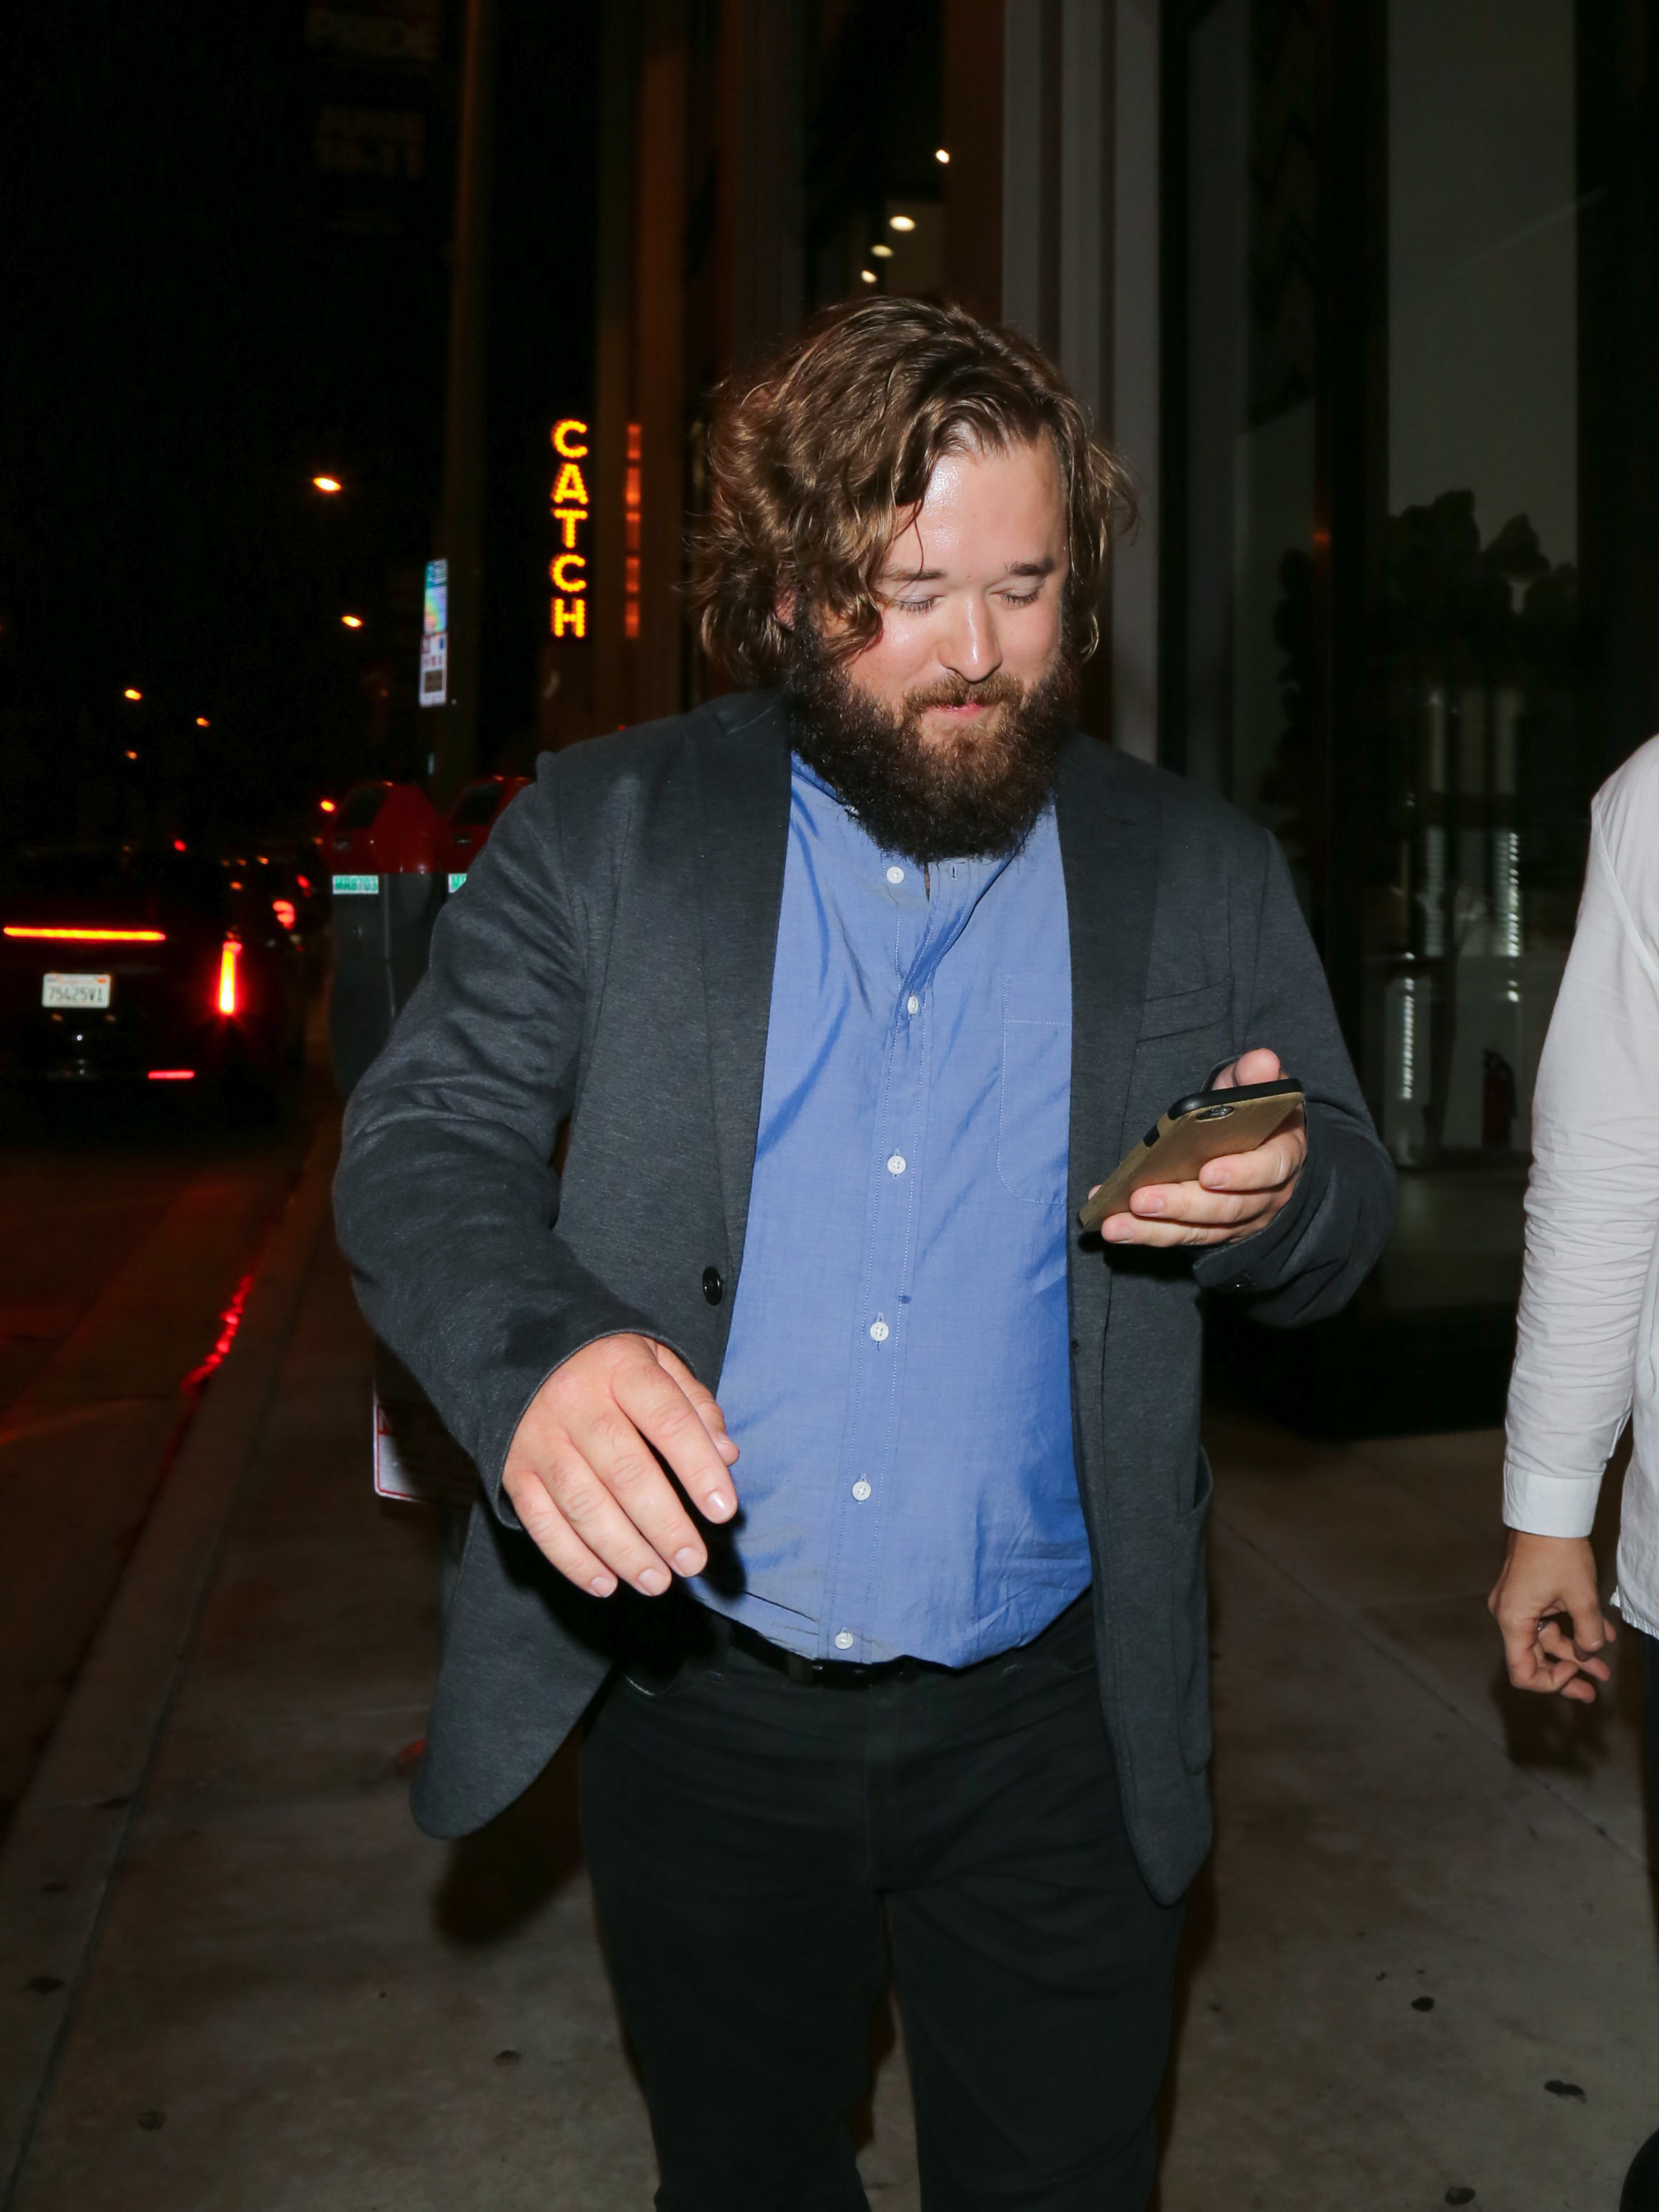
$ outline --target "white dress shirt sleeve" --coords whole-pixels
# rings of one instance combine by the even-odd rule
[[[1526,1262],[1518,1319],[1517,1355],[1508,1402],[1504,1518],[1510,1528],[1552,1536],[1582,1537],[1590,1533],[1601,1476],[1633,1403],[1641,1332],[1659,1228],[1659,740],[1651,741],[1610,781],[1595,799],[1587,878],[1577,930],[1540,1061],[1534,1107],[1534,1164],[1527,1195]]]

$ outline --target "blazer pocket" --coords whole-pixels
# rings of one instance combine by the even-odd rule
[[[1068,1157],[1072,1042],[1069,977],[1027,973],[1005,975],[1002,991],[1003,1037],[997,1153],[1000,1181],[1013,1197],[1032,1204],[1063,1203]]]
[[[1184,992],[1148,998],[1144,1003],[1139,1037],[1143,1041],[1212,1026],[1224,1021],[1231,1009],[1233,980],[1228,975],[1217,982]]]
[[[1193,1504],[1176,1518],[1172,1536],[1170,1570],[1171,1644],[1179,1740],[1183,1762],[1189,1772],[1200,1773],[1209,1763],[1212,1747],[1209,1670],[1209,1615],[1205,1530],[1213,1492],[1213,1478],[1207,1455],[1200,1449],[1198,1455],[1196,1494]]]

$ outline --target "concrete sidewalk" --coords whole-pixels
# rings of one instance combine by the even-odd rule
[[[0,2075],[9,2071],[16,2212],[371,2212],[646,2210],[654,2182],[648,2128],[604,1979],[574,1820],[574,1771],[568,1758],[487,1833],[450,1849],[422,1840],[408,1820],[398,1753],[422,1729],[435,1650],[434,1534],[419,1514],[376,1504],[368,1484],[369,1348],[319,1208],[325,1159],[301,1186],[276,1288],[214,1386],[226,1407],[191,1539],[204,1594],[180,1670],[122,1719],[110,1685],[156,1678],[118,1644],[143,1632],[142,1586],[99,1652],[65,1719],[0,1867]],[[1219,1850],[1196,1895],[1162,2191],[1163,2212],[1266,2206],[1289,2212],[1473,2203],[1480,2212],[1613,2212],[1624,2163],[1659,2118],[1659,1990],[1628,1696],[1600,1712],[1510,1709],[1481,1601],[1495,1554],[1498,1445],[1490,1436],[1321,1449],[1237,1420],[1214,1424]],[[863,2160],[872,2205],[917,2206],[901,2052],[889,2029]],[[129,1805],[99,1797],[123,1727],[138,1768]],[[209,1475],[229,1520],[213,1535]],[[141,1551],[135,1577],[167,1565]]]

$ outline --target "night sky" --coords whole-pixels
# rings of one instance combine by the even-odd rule
[[[459,9],[447,5],[434,64],[364,65],[308,38],[305,0],[243,9],[179,0],[165,9],[15,0],[0,35],[8,100],[0,277],[5,304],[0,416],[0,796],[8,841],[100,826],[118,789],[124,819],[185,808],[204,836],[277,829],[361,772],[407,774],[416,759],[415,659],[420,568],[432,550],[441,483]],[[486,762],[522,754],[532,724],[548,422],[589,392],[593,238],[593,10],[574,0],[501,0],[489,368],[490,454],[483,738]],[[392,114],[416,144],[393,149],[391,179],[359,155]],[[333,501],[309,486],[320,470],[347,485]]]

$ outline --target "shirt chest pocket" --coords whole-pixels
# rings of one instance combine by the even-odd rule
[[[1004,1188],[1018,1200],[1039,1206],[1063,1202],[1067,1165],[1072,1031],[1069,974],[1025,973],[1005,975],[1002,985],[1002,1057],[999,1102],[998,1173]]]

